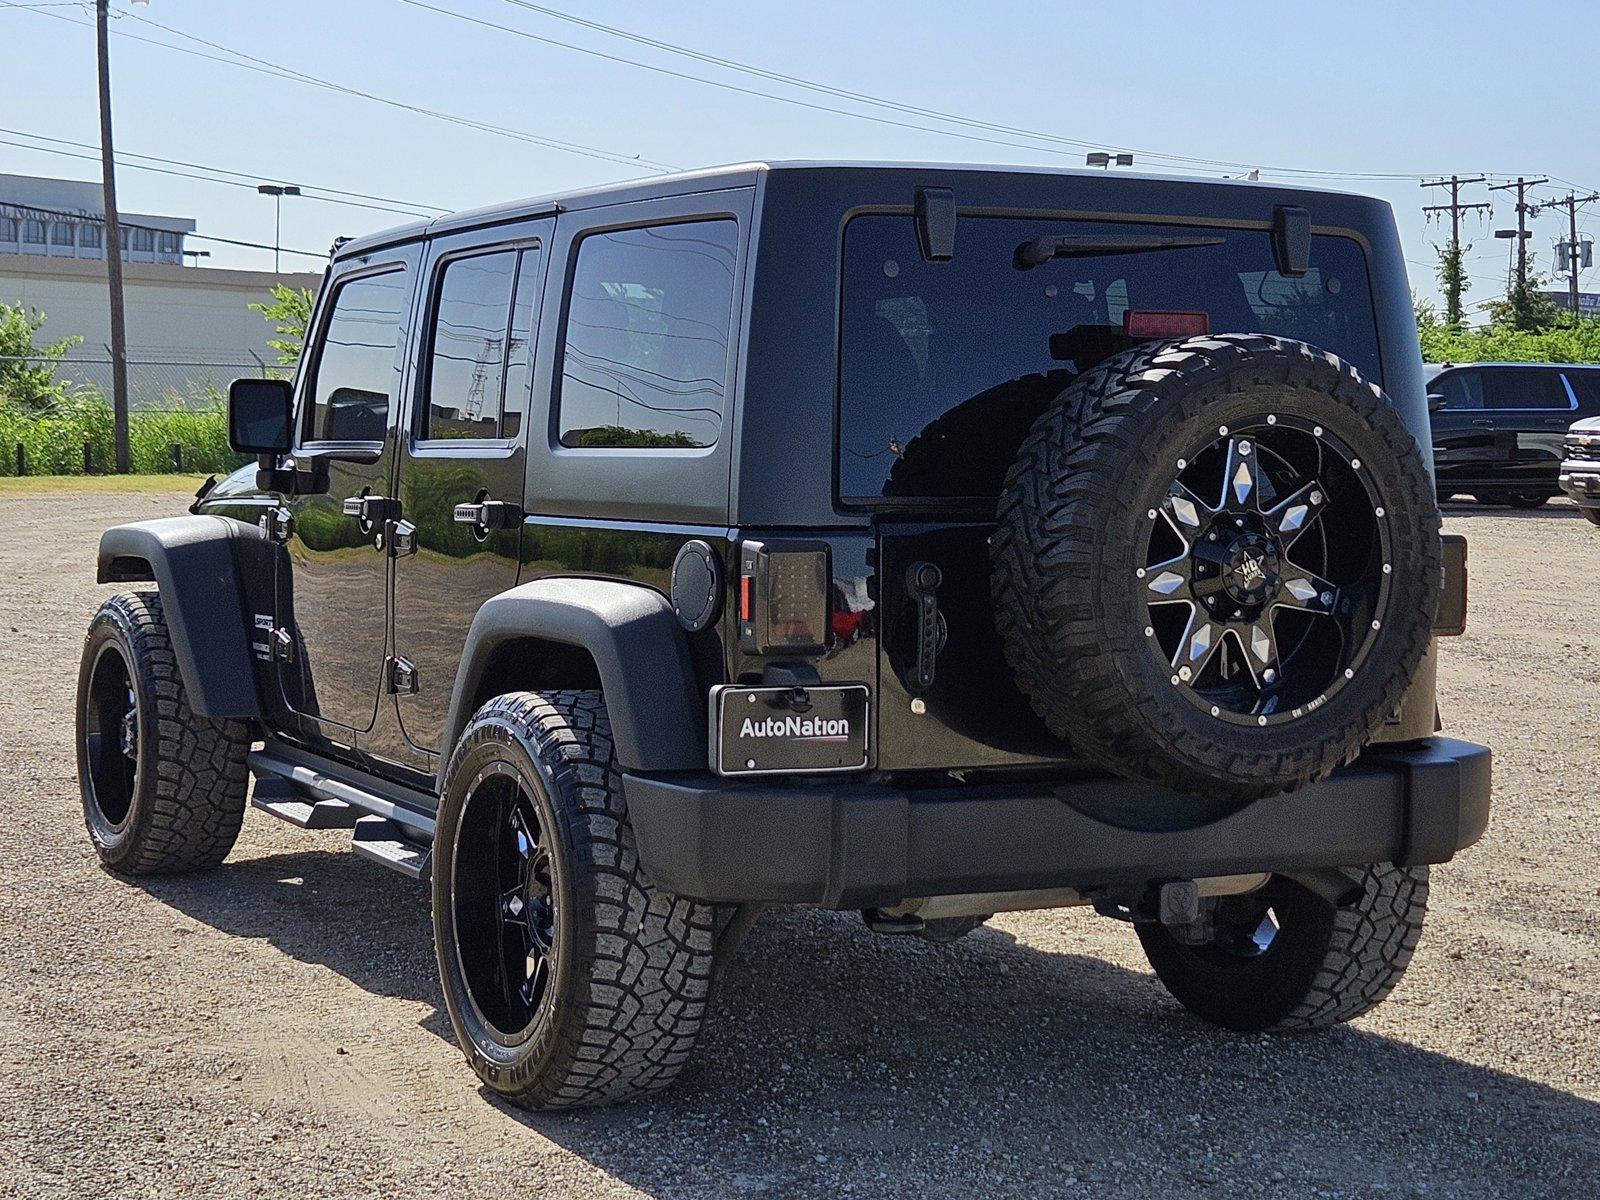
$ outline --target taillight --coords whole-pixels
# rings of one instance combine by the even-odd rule
[[[1467,560],[1467,539],[1461,535],[1445,534],[1442,538],[1442,584],[1439,602],[1433,623],[1433,632],[1438,635],[1451,636],[1463,634],[1466,630],[1468,585]]]
[[[819,653],[827,647],[830,585],[831,576],[827,546],[814,543],[767,543],[747,541],[740,545],[739,622],[741,648],[752,655]]]
[[[1154,339],[1177,338],[1203,335],[1209,333],[1209,316],[1207,312],[1195,311],[1130,310],[1125,312],[1123,325],[1125,336],[1138,339]]]

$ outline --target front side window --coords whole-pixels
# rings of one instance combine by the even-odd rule
[[[719,438],[724,411],[737,256],[737,223],[726,219],[592,234],[579,243],[565,330],[558,430],[560,445],[575,448],[695,449],[713,446]]]
[[[1557,370],[1533,368],[1490,368],[1483,371],[1483,407],[1494,409],[1524,409],[1571,410],[1572,404]]]
[[[1476,370],[1460,370],[1441,375],[1428,386],[1429,393],[1441,395],[1445,398],[1445,408],[1450,411],[1465,410],[1481,410],[1484,406],[1482,375]]]
[[[1600,412],[1600,368],[1589,370],[1571,370],[1564,374],[1578,400],[1580,408],[1591,414]]]
[[[306,438],[311,441],[378,441],[386,437],[389,409],[400,378],[402,330],[409,297],[409,277],[402,268],[377,274],[357,277],[341,284],[334,294],[310,391],[313,400],[307,415]]]

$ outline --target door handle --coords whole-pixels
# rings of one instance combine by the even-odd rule
[[[1475,427],[1491,429],[1495,427],[1495,422],[1488,419],[1472,419],[1471,424]]]
[[[480,538],[492,531],[512,528],[519,524],[523,515],[519,506],[506,502],[481,498],[474,502],[459,504],[454,507],[453,518],[455,523],[472,526]]]
[[[370,528],[391,520],[399,520],[402,508],[399,499],[364,493],[359,495],[347,497],[342,501],[342,511],[344,515],[357,518],[364,528]]]

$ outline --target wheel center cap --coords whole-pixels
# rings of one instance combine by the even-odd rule
[[[1225,588],[1234,599],[1243,602],[1256,602],[1264,597],[1276,579],[1279,569],[1279,559],[1276,547],[1268,540],[1256,534],[1246,534],[1238,537],[1231,543],[1224,558],[1222,574]]]

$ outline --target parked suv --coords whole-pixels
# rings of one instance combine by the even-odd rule
[[[665,1086],[689,1058],[719,965],[770,903],[860,911],[871,930],[949,941],[1001,911],[1081,905],[1133,926],[1161,982],[1191,1011],[1232,1030],[1315,1030],[1366,1012],[1397,984],[1421,933],[1430,869],[1481,836],[1489,811],[1489,750],[1436,734],[1435,639],[1464,621],[1465,543],[1441,538],[1428,452],[1425,389],[1400,245],[1388,205],[1362,197],[1249,184],[969,167],[767,164],[682,175],[455,215],[354,240],[334,252],[295,381],[238,381],[229,400],[233,443],[260,460],[201,495],[188,515],[110,528],[99,546],[99,579],[139,586],[107,601],[89,627],[78,697],[79,763],[88,832],[107,867],[130,875],[217,866],[235,841],[254,773],[253,806],[305,828],[350,827],[355,851],[429,883],[443,996],[466,1058],[490,1088],[534,1108],[607,1102]]]
[[[1535,509],[1562,491],[1559,481],[1565,435],[1573,421],[1600,415],[1600,368],[1540,363],[1475,363],[1427,367],[1436,477],[1441,501],[1465,492],[1482,503]]]

